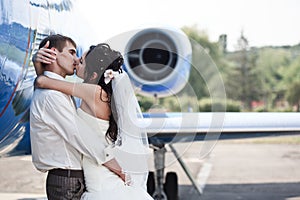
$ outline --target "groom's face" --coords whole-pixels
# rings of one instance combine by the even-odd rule
[[[58,52],[56,58],[57,63],[65,73],[67,75],[72,75],[74,72],[74,70],[78,62],[78,58],[76,55],[76,49],[71,43],[67,41],[65,46],[62,51],[63,52]]]

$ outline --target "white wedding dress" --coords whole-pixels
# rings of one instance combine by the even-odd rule
[[[84,174],[87,191],[83,195],[81,199],[84,200],[153,200],[153,198],[147,193],[146,188],[135,186],[128,186],[124,184],[123,180],[114,173],[109,170],[109,169],[102,165],[98,165],[93,161],[87,157],[83,157],[83,163],[82,163]],[[104,120],[99,119],[90,115],[79,108],[77,110],[79,120],[83,120],[86,124],[94,129],[98,134],[102,134],[100,138],[103,138],[104,142],[109,145],[105,138],[106,131],[109,126],[109,122]],[[102,150],[105,151],[105,149]]]

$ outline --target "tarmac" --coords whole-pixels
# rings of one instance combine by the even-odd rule
[[[174,144],[174,146],[196,181],[198,186],[202,191],[201,196],[192,185],[190,180],[175,158],[169,147],[167,147],[165,173],[170,172],[176,172],[178,176],[179,186],[179,200],[286,200],[300,200],[300,135],[294,136],[285,136],[263,139],[252,140],[246,139],[242,140],[222,141],[218,141],[211,153],[206,158],[199,159],[199,152],[203,144],[202,142],[195,142],[187,144]],[[46,200],[45,187],[45,182],[46,174],[37,171],[32,164],[30,155],[0,158],[0,200]]]

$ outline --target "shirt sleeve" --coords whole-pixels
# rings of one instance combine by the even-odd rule
[[[104,148],[106,147],[105,140],[98,134],[93,130],[87,126],[83,127],[76,121],[76,117],[77,113],[75,108],[70,97],[64,94],[57,92],[53,92],[46,97],[44,105],[44,113],[45,123],[48,125],[69,144],[75,148],[79,152],[95,161],[99,164],[101,164],[105,161]]]
[[[112,146],[113,145],[111,145],[107,146],[104,150],[105,160],[104,158],[104,163],[107,162],[115,157],[114,154],[114,150]]]

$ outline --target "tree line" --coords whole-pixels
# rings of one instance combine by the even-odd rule
[[[187,111],[191,110],[196,111],[211,111],[212,107],[225,111],[262,111],[266,112],[273,111],[300,111],[300,44],[292,46],[280,46],[250,47],[247,37],[242,34],[237,41],[235,51],[227,51],[226,35],[221,35],[219,41],[215,42],[211,42],[207,34],[194,27],[183,27],[182,29],[190,39],[193,51],[192,62],[192,66],[200,66],[199,68],[193,67],[192,68],[187,87],[174,97],[169,97],[158,100],[158,103],[168,111]],[[212,102],[212,93],[216,87],[220,84],[220,79],[215,79],[220,76],[225,89],[226,98],[216,99],[215,96]],[[143,110],[147,111],[155,104],[153,98],[139,96],[140,103]],[[210,70],[212,63],[218,70]],[[208,55],[203,56],[203,50]],[[208,57],[212,60],[207,62]]]

